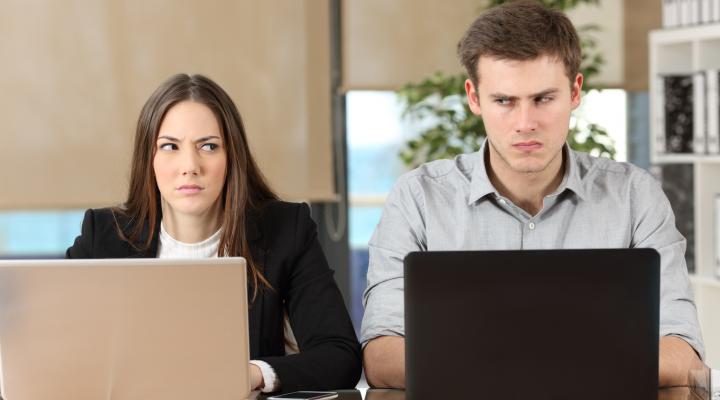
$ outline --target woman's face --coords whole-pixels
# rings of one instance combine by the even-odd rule
[[[153,166],[157,183],[162,199],[163,213],[173,212],[174,216],[214,217],[213,213],[219,211],[220,196],[224,187],[227,165],[227,154],[219,123],[212,110],[203,104],[191,101],[183,101],[170,108],[162,121],[157,139]]]

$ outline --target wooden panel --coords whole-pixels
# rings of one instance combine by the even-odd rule
[[[625,55],[624,49],[623,4],[627,1],[619,0],[601,0],[599,5],[589,4],[581,4],[567,14],[576,26],[593,24],[598,26],[599,30],[591,35],[597,40],[597,48],[605,60],[598,76],[594,77],[592,83],[599,86],[614,88],[622,87],[624,83],[624,59]]]
[[[456,73],[464,71],[456,56],[456,45],[465,31],[480,12],[483,1],[473,0],[454,0],[450,2],[431,0],[344,0],[343,8],[343,85],[346,90],[357,89],[371,89],[394,90],[408,82],[417,82],[437,71]]]
[[[482,10],[486,2],[482,0],[454,0],[450,2],[442,2],[435,0],[344,0],[343,5],[343,69],[345,90],[364,89],[394,90],[409,82],[417,82],[437,71],[456,73],[464,71],[456,56],[456,45],[465,31]],[[623,85],[624,68],[623,37],[623,0],[602,0],[601,5],[582,5],[567,14],[575,24],[593,23],[601,26],[601,32],[596,36],[606,61],[601,74],[595,80],[595,84],[616,87]]]
[[[0,128],[6,150],[0,160],[0,181],[3,185],[0,208],[53,208],[98,206],[118,203],[125,198],[132,138],[139,110],[151,92],[165,79],[176,72],[208,74],[230,93],[244,118],[251,145],[265,174],[279,193],[290,199],[329,199],[334,197],[331,154],[329,72],[329,4],[327,0],[284,1],[280,2],[219,0],[199,2],[189,0],[123,1],[101,2],[81,0],[6,1],[0,19],[1,86],[6,94],[0,101]]]
[[[661,27],[661,2],[656,0],[634,0],[632,1],[624,1],[625,17],[624,21],[625,31],[625,89],[631,91],[648,91],[649,74],[648,47],[648,35],[650,31]]]

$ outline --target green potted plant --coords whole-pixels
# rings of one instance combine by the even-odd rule
[[[413,168],[425,162],[443,158],[451,158],[459,154],[473,152],[479,149],[486,134],[482,119],[472,114],[469,110],[464,88],[465,74],[448,75],[438,72],[418,83],[408,83],[397,92],[404,105],[403,115],[407,118],[422,122],[424,127],[417,136],[407,141],[399,154],[402,161],[406,166]],[[606,130],[596,124],[590,124],[577,117],[572,119],[568,135],[568,142],[571,148],[600,156],[615,158],[615,149],[613,143]],[[583,93],[595,89],[591,82],[592,78],[598,74],[604,62],[602,55],[597,51],[597,43],[591,34],[599,29],[596,25],[586,25],[577,27],[583,51],[581,70],[585,78]],[[546,6],[566,11],[582,3],[598,4],[600,0],[542,0]],[[496,6],[508,0],[490,0],[489,7]]]

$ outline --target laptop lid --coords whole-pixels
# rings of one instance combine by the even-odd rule
[[[464,251],[410,253],[404,260],[405,284],[406,379],[408,399],[445,398],[475,398],[588,399],[657,399],[658,375],[660,256],[653,249],[604,249],[596,250]]]
[[[124,259],[0,261],[0,356],[2,397],[7,400],[188,399],[245,399],[249,393],[248,363],[249,359],[246,272],[243,257],[193,260]]]

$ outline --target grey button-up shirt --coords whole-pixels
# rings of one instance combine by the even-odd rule
[[[675,226],[674,214],[658,182],[646,171],[632,165],[573,151],[566,145],[564,150],[567,161],[563,180],[555,192],[545,197],[543,207],[537,215],[530,215],[497,192],[489,180],[485,166],[485,145],[479,152],[428,163],[401,176],[388,196],[381,219],[369,243],[369,267],[364,298],[365,312],[360,332],[363,345],[377,336],[404,336],[403,259],[409,252],[439,250],[575,249],[582,248],[655,248],[661,255],[660,336],[677,335],[686,341],[703,357],[704,349],[684,256],[686,242]]]

